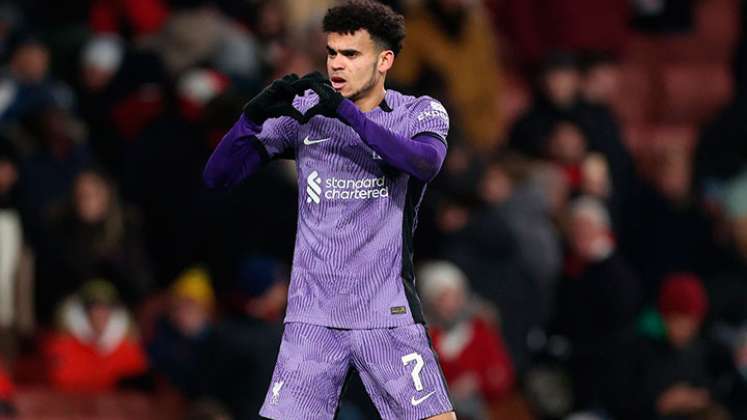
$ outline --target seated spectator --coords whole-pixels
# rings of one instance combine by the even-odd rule
[[[577,117],[581,104],[580,100],[581,74],[575,56],[568,53],[558,52],[547,56],[537,78],[533,103],[526,113],[519,118],[510,129],[508,146],[528,156],[539,157],[543,155],[545,150],[545,139],[559,119],[572,120]]]
[[[125,208],[112,182],[103,173],[89,168],[75,178],[70,204],[56,220],[47,245],[51,255],[47,255],[44,277],[49,282],[38,292],[44,303],[56,302],[63,296],[78,287],[81,280],[102,276],[110,278],[122,295],[124,303],[131,305],[138,303],[150,288],[151,279],[146,260],[144,247],[141,241],[137,217]],[[54,276],[54,281],[46,276]]]
[[[232,313],[217,326],[216,335],[216,344],[211,349],[210,366],[203,377],[209,390],[209,396],[223,403],[230,411],[236,419],[258,419],[259,410],[267,394],[271,379],[273,367],[280,345],[282,330],[282,318],[287,299],[288,281],[289,273],[277,260],[261,257],[246,258],[239,263],[236,280],[233,286]]]
[[[2,363],[0,363],[0,418],[11,417],[15,414],[15,409],[13,404],[14,388],[9,376],[4,370]]]
[[[204,269],[195,267],[183,272],[169,290],[169,308],[162,318],[157,321],[155,331],[147,346],[150,363],[154,370],[164,375],[170,383],[189,399],[200,395],[203,385],[204,369],[207,358],[212,357],[211,341],[213,330],[212,315],[215,303],[215,299],[210,277]]]
[[[478,184],[479,199],[487,206],[494,208],[495,213],[492,217],[504,219],[512,232],[518,248],[523,272],[530,278],[527,280],[538,286],[542,296],[543,304],[535,308],[545,319],[549,314],[550,303],[562,265],[562,252],[559,234],[551,218],[552,214],[550,192],[544,188],[540,179],[540,169],[534,164],[515,155],[507,155],[488,164]]]
[[[721,378],[733,369],[733,365],[718,363],[723,360],[722,349],[714,344],[703,332],[702,323],[708,311],[709,302],[699,278],[692,273],[669,274],[664,279],[658,299],[658,309],[663,319],[666,333],[664,339],[643,337],[636,347],[632,365],[635,369],[629,383],[632,388],[627,394],[627,408],[633,411],[626,418],[647,419],[719,419],[730,418],[721,405]]]
[[[121,305],[117,291],[110,283],[104,280],[92,280],[84,285],[77,293],[66,300],[61,306],[59,312],[59,328],[45,341],[43,349],[46,359],[50,384],[58,390],[70,392],[91,393],[111,391],[124,379],[136,377],[145,373],[147,369],[147,360],[136,335],[129,314]]]
[[[581,89],[582,105],[580,111],[580,118],[588,135],[590,151],[601,154],[609,166],[609,178],[611,182],[609,194],[613,194],[612,200],[616,203],[613,207],[622,211],[622,206],[630,203],[632,193],[639,181],[636,174],[633,160],[623,141],[622,130],[612,108],[620,93],[620,70],[617,61],[610,56],[600,53],[588,53],[583,58],[581,68]],[[613,218],[619,217],[613,214]]]
[[[32,321],[29,316],[33,309],[31,304],[32,258],[30,249],[26,247],[18,199],[18,180],[19,172],[17,156],[13,147],[4,139],[0,139],[0,359],[12,360],[16,345],[16,339],[19,332],[29,334],[33,328]]]
[[[621,251],[640,275],[646,300],[652,302],[656,300],[661,280],[666,273],[685,271],[706,275],[722,268],[725,255],[715,243],[714,225],[695,199],[691,185],[691,160],[687,148],[673,143],[653,148],[642,162],[649,181],[640,192],[636,206],[628,208],[624,236],[619,238]]]
[[[569,249],[564,275],[558,286],[557,303],[552,331],[566,338],[570,345],[570,357],[568,365],[573,381],[577,409],[594,409],[608,404],[618,390],[611,373],[620,354],[617,350],[634,322],[640,303],[639,282],[625,262],[617,253],[607,211],[597,199],[582,197],[571,203],[566,232]]]
[[[27,33],[18,32],[13,35],[9,41],[10,50],[9,54],[10,60],[7,70],[0,78],[0,92],[4,98],[0,105],[0,122],[6,123],[20,120],[53,104],[60,105],[70,105],[69,97],[73,94],[68,88],[61,84],[50,80],[49,70],[50,52],[48,48],[40,38]]]
[[[48,232],[43,229],[47,224],[54,208],[66,200],[75,178],[91,161],[85,132],[77,119],[69,112],[60,107],[53,105],[36,111],[23,120],[16,129],[7,131],[11,141],[18,147],[20,159],[19,197],[24,215],[24,225],[32,245],[37,251],[45,245],[48,240]]]
[[[536,82],[535,95],[532,107],[511,127],[509,147],[529,156],[550,159],[563,165],[574,187],[610,202],[614,221],[621,217],[622,207],[627,201],[636,180],[632,160],[622,141],[621,130],[617,121],[610,108],[618,83],[615,63],[612,59],[600,54],[587,56],[582,67],[571,53],[557,52],[547,56]]]
[[[479,316],[473,304],[465,274],[451,263],[442,261],[426,263],[420,268],[418,279],[424,304],[429,320],[429,330],[451,392],[456,411],[461,418],[478,419],[487,419],[491,407],[504,400],[514,391],[515,381],[514,369],[508,353],[501,337],[488,322]]]

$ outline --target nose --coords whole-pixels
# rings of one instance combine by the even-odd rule
[[[329,64],[330,68],[334,71],[338,71],[344,69],[344,60],[340,53],[338,54],[333,57],[329,58]]]

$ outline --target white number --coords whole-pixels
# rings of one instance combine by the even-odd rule
[[[408,365],[410,362],[415,361],[415,365],[411,373],[414,384],[417,391],[422,391],[423,387],[420,377],[420,372],[424,366],[424,362],[421,356],[416,352],[403,356],[402,359],[403,365]]]

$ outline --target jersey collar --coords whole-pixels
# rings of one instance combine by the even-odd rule
[[[386,91],[384,96],[378,106],[380,108],[384,111],[387,112],[392,112],[393,110],[389,105],[386,100],[386,94],[389,92],[387,91]]]

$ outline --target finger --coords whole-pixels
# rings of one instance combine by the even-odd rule
[[[328,100],[331,96],[335,94],[336,92],[332,86],[327,84],[318,83],[314,83],[310,88],[320,97],[320,102]]]
[[[283,83],[277,86],[277,89],[278,87],[279,96],[285,99],[291,99],[291,100],[297,95],[297,91],[296,90],[291,83]]]
[[[305,93],[309,89],[314,89],[314,85],[319,84],[319,81],[309,78],[302,78],[297,81],[293,83],[293,89],[300,94]]]
[[[302,123],[306,123],[314,117],[314,116],[319,115],[322,113],[323,107],[320,103],[305,112],[302,117]]]
[[[305,116],[301,112],[296,109],[292,107],[291,108],[288,112],[288,116],[289,116],[294,119],[300,123],[305,123]]]
[[[294,119],[300,122],[303,120],[303,114],[299,111],[291,104],[284,104],[279,107],[281,113]]]
[[[324,84],[331,85],[331,82],[327,78],[317,71],[317,72],[310,73],[304,76],[293,84],[297,91],[304,92],[308,89],[312,89],[313,84]]]
[[[293,73],[292,73],[284,76],[280,79],[286,82],[291,83],[296,81],[299,80],[299,76],[297,74]]]
[[[308,79],[320,81],[326,80],[326,78],[322,73],[318,71],[314,71],[303,76],[302,79]]]

